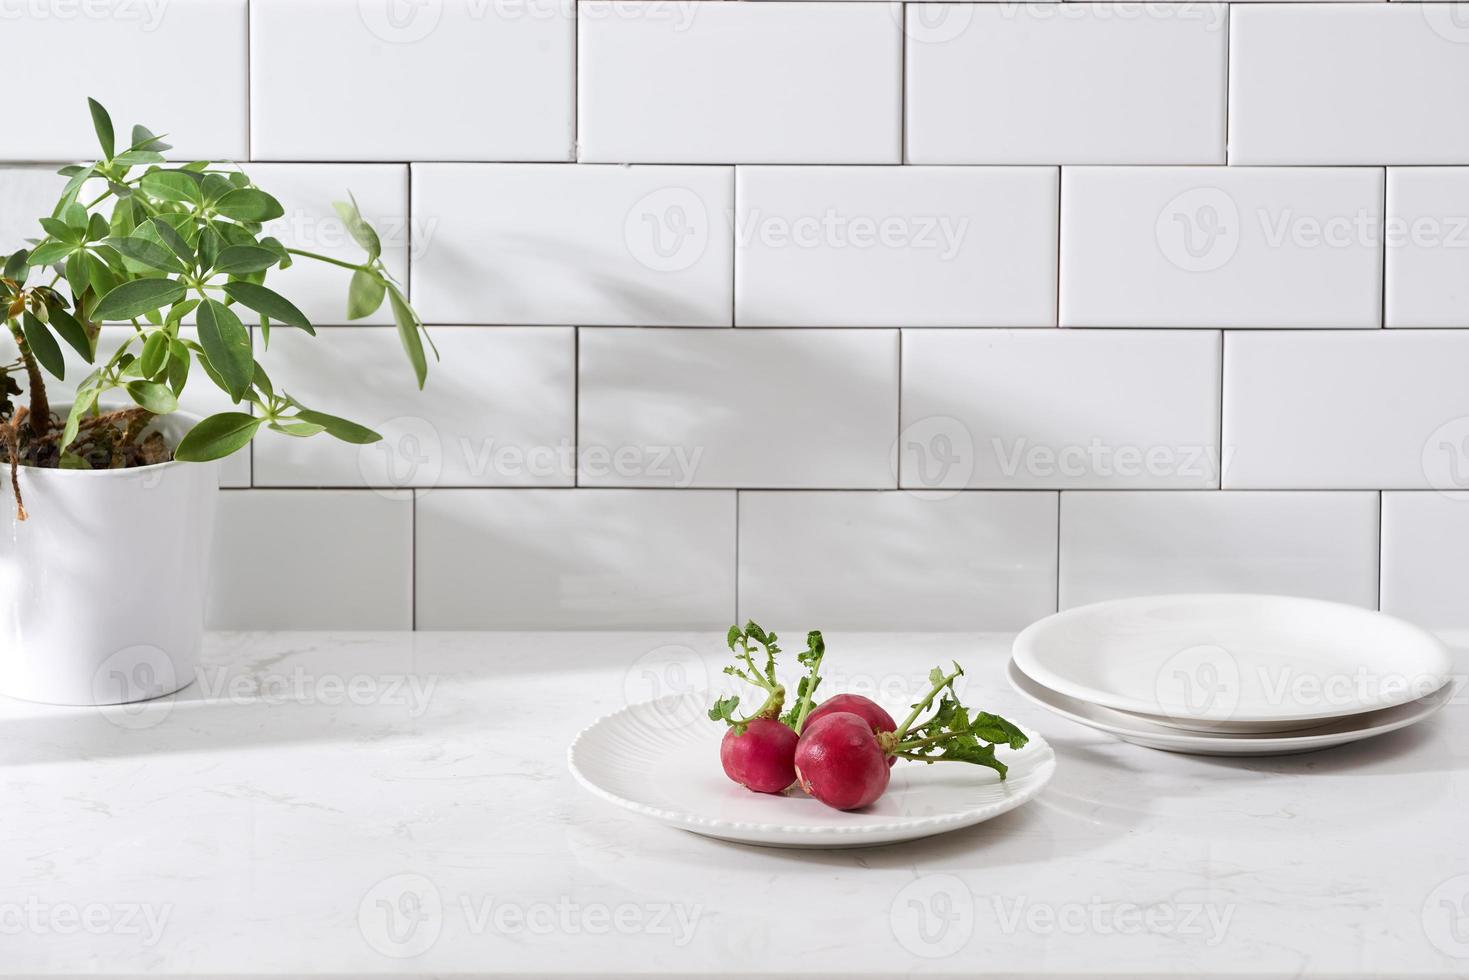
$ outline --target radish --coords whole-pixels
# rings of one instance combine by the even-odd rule
[[[734,781],[755,792],[781,793],[796,781],[794,758],[798,737],[793,729],[778,720],[756,717],[746,725],[742,735],[732,726],[726,733],[721,743],[720,757],[725,773]]]
[[[765,700],[751,716],[737,717],[738,694],[719,699],[708,713],[711,720],[725,722],[729,727],[721,743],[720,759],[728,778],[755,792],[781,793],[795,782],[794,756],[800,727],[811,709],[811,695],[820,683],[818,672],[825,645],[819,630],[807,633],[808,649],[797,656],[809,673],[799,680],[797,701],[789,713],[782,715],[786,690],[775,678],[776,655],[781,652],[775,632],[766,632],[752,620],[742,629],[731,625],[726,640],[737,661],[723,670],[766,692]],[[763,668],[755,663],[752,644],[763,648],[765,656]]]
[[[867,719],[851,712],[833,711],[812,722],[801,736],[795,752],[794,763],[798,780],[805,791],[827,805],[840,810],[850,810],[865,806],[877,800],[888,786],[891,763]]]
[[[797,744],[794,761],[798,781],[807,792],[827,805],[844,810],[860,808],[877,800],[888,785],[891,761],[900,758],[928,763],[945,760],[966,762],[995,769],[1003,781],[1008,767],[994,756],[997,743],[1019,750],[1029,740],[1016,726],[999,716],[980,711],[972,719],[952,687],[963,671],[956,663],[955,670],[947,674],[937,667],[930,674],[931,689],[901,724],[888,731],[876,731],[868,718],[853,712],[833,710],[807,725]],[[937,710],[921,724],[917,719],[942,694]]]
[[[896,730],[897,724],[889,713],[875,702],[864,696],[853,694],[839,694],[823,702],[810,712],[805,722],[808,726],[824,715],[836,712],[846,712],[858,715],[868,722],[874,732],[891,732]]]

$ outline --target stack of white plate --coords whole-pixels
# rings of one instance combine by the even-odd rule
[[[1008,676],[1020,695],[1068,719],[1139,745],[1170,751],[1211,755],[1285,754],[1325,748],[1396,730],[1428,717],[1450,700],[1451,655],[1441,642],[1425,630],[1378,612],[1326,601],[1282,596],[1224,594],[1151,596],[1098,603],[1061,612],[1029,626],[1015,640]]]

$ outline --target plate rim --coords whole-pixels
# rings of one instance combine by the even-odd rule
[[[1045,751],[1030,784],[1003,800],[955,813],[849,826],[810,826],[713,818],[638,802],[609,791],[592,780],[578,764],[577,750],[594,730],[620,716],[650,705],[698,697],[697,692],[684,692],[632,703],[605,713],[580,730],[567,747],[567,764],[575,780],[595,796],[620,808],[672,826],[729,840],[729,833],[767,835],[763,840],[744,840],[748,843],[772,843],[768,836],[811,837],[831,836],[857,838],[909,833],[922,828],[923,832],[899,839],[915,839],[980,823],[1027,803],[1041,792],[1054,776],[1058,758],[1054,748],[1037,732],[1025,726],[1019,726],[1031,745]]]
[[[1081,700],[1054,690],[1032,677],[1012,658],[1006,669],[1006,677],[1013,690],[1028,701],[1078,725],[1125,740],[1136,738],[1173,745],[1178,748],[1219,748],[1231,745],[1262,752],[1269,749],[1301,749],[1317,745],[1324,748],[1390,733],[1426,720],[1447,705],[1454,694],[1455,682],[1451,679],[1432,692],[1412,701],[1375,710],[1386,711],[1409,707],[1420,702],[1429,702],[1421,712],[1384,724],[1359,728],[1346,732],[1324,733],[1310,731],[1250,737],[1245,733],[1188,732],[1156,726],[1159,730],[1128,728],[1123,725],[1085,718],[1061,706],[1051,704],[1026,689],[1016,681],[1015,674],[1048,692],[1073,701]]]
[[[1448,647],[1428,629],[1388,613],[1321,598],[1270,593],[1229,592],[1189,592],[1185,593],[1163,593],[1102,600],[1057,611],[1030,623],[1014,637],[1011,649],[1011,662],[1018,663],[1026,676],[1049,690],[1073,699],[1139,715],[1158,716],[1160,706],[1067,680],[1037,662],[1035,650],[1036,637],[1047,629],[1105,608],[1165,601],[1274,600],[1378,617],[1407,632],[1418,634],[1434,648],[1441,662],[1438,686],[1426,694],[1414,694],[1410,688],[1399,696],[1363,703],[1346,710],[1312,710],[1266,714],[1250,713],[1232,713],[1227,720],[1232,723],[1263,723],[1335,719],[1400,706],[1432,695],[1451,679],[1453,663]]]

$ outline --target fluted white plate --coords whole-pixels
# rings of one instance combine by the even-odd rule
[[[1451,700],[1455,685],[1450,681],[1434,693],[1409,703],[1326,722],[1315,727],[1283,733],[1189,733],[1174,727],[1151,723],[1139,717],[1074,699],[1050,690],[1026,675],[1013,660],[1008,666],[1008,677],[1015,690],[1028,700],[1074,722],[1110,734],[1132,744],[1177,753],[1216,756],[1288,755],[1313,751],[1358,741],[1404,728],[1434,714]]]
[[[725,729],[704,717],[708,696],[700,693],[670,696],[626,707],[596,721],[578,735],[569,748],[569,766],[576,779],[594,794],[615,805],[666,824],[709,837],[749,844],[806,848],[858,847],[912,840],[977,824],[1020,806],[1037,795],[1055,772],[1055,756],[1049,744],[1028,729],[1029,744],[1019,751],[998,748],[999,757],[1011,768],[1003,782],[993,770],[967,764],[897,762],[887,792],[869,808],[846,812],[831,809],[794,788],[782,795],[756,794],[732,782],[722,771],[718,750]]]
[[[1053,614],[1027,627],[1014,641],[1014,660],[1024,674],[1050,690],[1082,702],[1139,715],[1139,721],[1195,731],[1278,732],[1413,702],[1441,688],[1448,679],[1452,663],[1447,648],[1428,631],[1380,612],[1323,600],[1271,595],[1152,595],[1097,603]]]

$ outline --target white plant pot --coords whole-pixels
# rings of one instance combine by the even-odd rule
[[[6,465],[0,465],[3,482],[0,546],[0,694],[51,704],[104,705],[146,700],[174,692],[194,680],[203,634],[205,601],[218,488],[218,464],[170,463],[128,469],[99,471],[19,467],[20,486],[29,520],[17,521]],[[173,446],[197,419],[180,413],[156,419],[155,426]]]

